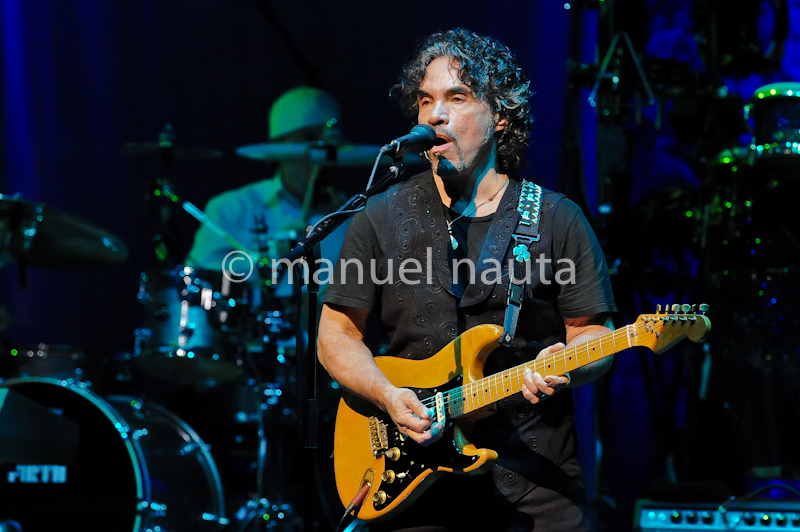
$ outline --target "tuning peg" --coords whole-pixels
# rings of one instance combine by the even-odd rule
[[[661,304],[657,304],[656,309],[656,314],[660,314],[662,309]]]
[[[681,307],[679,304],[673,304],[671,307],[672,312],[677,314]]]
[[[697,306],[696,304],[692,304],[691,307],[691,311],[692,313],[696,313]]]
[[[683,313],[687,313],[691,311],[692,306],[688,304],[682,304],[681,306],[681,310]]]
[[[705,304],[701,304],[699,307],[699,310],[704,313],[708,312],[709,308],[709,305]]]

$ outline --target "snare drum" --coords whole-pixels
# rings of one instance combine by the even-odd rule
[[[751,127],[751,150],[756,163],[760,163],[778,170],[788,171],[785,176],[800,178],[800,83],[792,82],[783,82],[766,85],[757,89],[745,107],[745,115]]]
[[[3,486],[0,508],[1,518],[17,521],[26,532],[42,532],[63,529],[68,530],[139,531],[219,531],[228,522],[224,515],[224,496],[218,472],[207,446],[190,426],[161,406],[129,396],[110,396],[104,399],[78,384],[43,378],[6,380],[2,385],[60,414],[79,425],[79,445],[75,460],[69,466],[55,465],[5,464],[0,467],[0,482]]]
[[[144,327],[137,329],[134,353],[136,365],[151,376],[179,383],[210,386],[232,382],[242,375],[243,362],[238,354],[235,317],[237,301],[218,292],[191,267],[180,267],[173,270],[142,273],[138,298],[144,304],[146,312]]]

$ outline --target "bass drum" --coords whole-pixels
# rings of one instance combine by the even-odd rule
[[[190,426],[161,406],[129,396],[110,396],[104,399],[79,384],[43,378],[24,378],[6,381],[2,385],[60,414],[79,425],[79,445],[75,460],[69,466],[47,465],[4,464],[0,468],[0,482],[4,485],[0,499],[0,516],[4,519],[16,521],[25,532],[48,532],[54,530],[153,531],[169,532],[192,531],[219,531],[228,522],[224,516],[224,498],[218,471],[206,445]]]

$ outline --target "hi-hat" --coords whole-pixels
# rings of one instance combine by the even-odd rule
[[[320,145],[312,143],[292,143],[269,142],[242,146],[236,149],[236,154],[246,158],[266,162],[306,161],[310,163],[325,166],[366,166],[373,165],[382,146],[372,145],[344,144]],[[416,164],[424,162],[422,158],[413,154],[405,154],[404,164]],[[391,157],[383,156],[380,162],[388,164],[392,162]]]
[[[121,150],[124,154],[149,156],[156,155],[167,155],[177,159],[206,159],[222,157],[223,151],[208,147],[191,146],[178,143],[146,142],[128,142],[122,145]]]
[[[173,159],[205,159],[222,157],[223,153],[219,150],[207,147],[191,146],[178,142],[174,128],[170,123],[167,123],[164,128],[159,134],[157,142],[129,142],[124,144],[121,149],[123,153],[134,155],[159,155],[166,164]]]
[[[0,194],[0,263],[4,255],[9,255],[18,262],[27,266],[48,268],[81,269],[118,265],[128,258],[128,248],[119,238],[105,230],[78,217],[40,203],[31,202],[14,197]]]

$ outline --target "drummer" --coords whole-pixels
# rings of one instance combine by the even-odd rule
[[[210,199],[205,209],[206,214],[212,222],[250,250],[252,255],[262,258],[276,259],[285,255],[292,245],[304,237],[307,227],[338,207],[337,201],[315,185],[322,166],[308,160],[289,157],[287,148],[287,158],[280,161],[273,176],[237,189],[224,192]],[[269,144],[282,144],[291,145],[317,143],[336,144],[341,137],[341,111],[338,102],[330,95],[319,89],[307,86],[299,86],[286,92],[275,101],[269,112]],[[204,270],[218,272],[231,267],[230,277],[239,280],[236,276],[249,271],[249,265],[241,261],[233,265],[227,263],[233,256],[229,254],[235,250],[229,242],[202,224],[196,235],[185,264]],[[332,262],[336,260],[345,229],[342,225],[321,243],[321,256]],[[291,296],[291,289],[284,277],[275,296],[280,297]],[[261,285],[256,267],[248,280]],[[271,280],[273,268],[269,268],[261,274]],[[323,271],[317,278],[324,283],[328,279]]]

